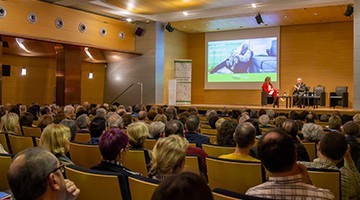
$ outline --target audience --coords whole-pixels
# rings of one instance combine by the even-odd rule
[[[348,121],[350,122],[346,122],[343,126],[343,132],[345,135],[347,141],[350,146],[350,148],[351,156],[354,161],[355,165],[356,165],[359,172],[360,172],[360,144],[356,137],[357,134],[358,136],[359,130],[359,125],[352,121]]]
[[[53,123],[53,116],[49,115],[44,115],[46,116],[42,116],[39,120],[37,126],[43,131],[46,126]]]
[[[132,115],[130,114],[126,114],[122,116],[123,120],[123,124],[125,129],[127,129],[128,125],[129,125],[134,122]]]
[[[342,126],[342,120],[340,116],[336,114],[333,114],[329,119],[328,125],[324,130],[324,131],[329,132],[336,132],[340,131],[340,127]]]
[[[161,183],[156,189],[153,194],[151,200],[170,200],[168,199],[175,200],[212,200],[213,198],[211,190],[204,179],[196,174],[189,172],[183,172],[176,175],[169,177],[163,181]]]
[[[90,133],[89,128],[90,123],[90,119],[87,114],[83,114],[79,116],[78,116],[76,120],[76,123],[78,128],[77,133]]]
[[[216,129],[216,122],[218,121],[219,117],[217,116],[211,116],[208,121],[209,125],[211,128],[212,129]]]
[[[192,143],[196,143],[201,149],[202,144],[210,144],[210,140],[208,137],[199,134],[200,124],[200,120],[198,116],[194,115],[190,115],[187,119],[186,122],[185,127],[187,131],[185,134],[186,139],[190,142]]]
[[[27,112],[24,113],[23,112],[19,119],[19,122],[21,127],[25,126],[28,127],[32,127],[34,119],[34,117],[31,113]]]
[[[268,123],[270,123],[270,119],[268,115],[264,114],[260,116],[259,119],[260,127],[263,128],[268,128],[273,127]]]
[[[114,112],[107,118],[107,124],[109,128],[113,128],[122,129],[123,127],[123,120],[121,116]]]
[[[236,143],[236,148],[234,153],[229,154],[225,155],[221,155],[219,158],[235,160],[260,162],[259,161],[259,160],[250,156],[249,154],[251,149],[255,142],[256,129],[255,128],[251,123],[247,122],[240,124],[236,127],[235,133],[233,135],[234,138]]]
[[[314,142],[318,143],[322,138],[324,136],[323,132],[323,128],[320,126],[316,124],[312,123],[307,123],[306,125],[305,123],[302,129],[302,134],[304,138],[304,140],[310,142]]]
[[[188,147],[188,142],[182,138],[176,135],[171,135],[164,138],[159,139],[156,144],[154,148],[152,153],[151,168],[149,172],[149,177],[155,179],[159,180],[163,180],[172,175],[179,173],[184,170],[185,163],[186,151]]]
[[[249,189],[245,194],[264,198],[279,199],[296,199],[300,197],[302,199],[334,199],[334,195],[329,190],[318,188],[312,185],[311,181],[308,175],[306,167],[296,163],[296,151],[292,141],[292,138],[281,130],[274,130],[265,134],[260,140],[258,146],[258,151],[259,157],[269,176],[269,181]]]
[[[99,139],[104,130],[105,130],[106,126],[106,120],[104,118],[96,117],[91,121],[89,129],[91,137],[91,140],[87,143],[90,144],[97,144],[99,143]]]
[[[148,128],[149,128],[149,133],[148,138],[152,139],[156,139],[156,140],[163,135],[164,135],[165,131],[165,124],[159,121],[155,121],[150,124]]]
[[[129,143],[131,147],[131,148],[138,149],[143,149],[143,145],[145,140],[148,136],[149,134],[149,130],[146,124],[141,122],[136,122],[134,123],[129,125],[127,129],[127,133],[129,137],[130,141]]]
[[[350,148],[346,140],[345,136],[338,132],[331,132],[326,134],[319,143],[317,149],[317,158],[312,162],[300,162],[304,165],[309,168],[331,169],[340,170],[341,174],[341,191],[342,199],[358,199],[360,192],[360,175],[356,167],[354,162],[351,157]],[[336,165],[344,158],[344,165],[339,169]]]
[[[69,105],[68,105],[64,107],[64,114],[66,119],[68,119],[72,120],[74,118],[74,114],[75,108],[73,106]]]
[[[165,124],[168,120],[166,115],[164,114],[157,114],[154,119],[154,121],[160,121],[164,123]]]
[[[34,148],[29,148],[17,154],[10,165],[8,173],[8,181],[13,195],[16,200],[33,200],[37,199],[68,200],[73,200],[78,198],[80,191],[72,181],[65,179],[63,175],[64,169],[64,165],[61,165],[56,158],[50,152],[38,147]]]
[[[18,135],[22,135],[19,123],[19,118],[17,114],[15,113],[10,112],[1,117],[0,130],[0,132],[12,134]]]
[[[224,146],[236,146],[234,138],[234,134],[237,124],[232,120],[225,120],[221,125],[218,131],[217,138],[217,145]]]
[[[48,149],[51,153],[55,155],[61,164],[74,164],[66,155],[69,151],[70,147],[69,143],[71,136],[70,129],[67,127],[63,125],[57,124],[49,124],[43,131],[40,140],[40,146],[43,146]]]
[[[64,119],[58,124],[61,124],[68,127],[70,129],[71,133],[71,140],[69,141],[73,141],[75,138],[75,136],[77,132],[77,126],[75,121],[74,120]]]

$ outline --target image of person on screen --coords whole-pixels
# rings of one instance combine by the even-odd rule
[[[306,88],[305,82],[304,84],[301,78],[297,78],[297,83],[292,87],[294,87],[293,94],[293,101],[294,105],[301,106],[301,104],[302,96],[304,95]]]
[[[235,73],[247,73],[250,66],[253,53],[252,52],[249,47],[249,45],[247,42],[243,42],[240,47],[235,50],[232,54],[219,64],[212,70],[210,72],[211,74],[218,73],[224,74]]]
[[[277,105],[278,97],[277,99],[278,93],[278,91],[274,89],[274,88],[271,82],[271,78],[270,77],[266,77],[264,82],[262,86],[262,90],[266,92],[269,95],[273,96],[274,101],[273,106]]]

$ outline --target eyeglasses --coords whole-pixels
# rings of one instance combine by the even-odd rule
[[[59,170],[60,170],[60,171],[63,175],[65,171],[65,164],[61,164],[60,166],[51,171],[48,175],[48,176],[52,173],[54,173]]]

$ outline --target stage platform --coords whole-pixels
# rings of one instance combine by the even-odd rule
[[[279,108],[273,108],[270,104],[266,106],[254,105],[227,105],[205,104],[195,104],[181,105],[177,105],[180,109],[181,111],[185,110],[191,106],[193,106],[197,108],[199,112],[199,113],[203,113],[210,109],[215,109],[213,110],[221,111],[222,108],[225,107],[230,111],[234,109],[239,109],[243,107],[247,107],[246,108],[258,110],[263,108],[264,110],[272,109],[276,112],[288,113],[292,110],[294,110],[300,113],[300,112],[305,110],[310,111],[314,111],[318,114],[327,114],[329,115],[336,111],[338,111],[342,114],[354,115],[358,113],[360,113],[360,110],[354,110],[351,108],[346,108],[338,107],[334,108],[324,107],[315,108],[311,107],[300,108],[296,107],[288,107],[287,109],[284,102],[280,102]]]

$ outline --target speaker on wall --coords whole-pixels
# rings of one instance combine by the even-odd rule
[[[173,32],[174,30],[175,29],[171,26],[170,21],[165,27],[166,30],[170,32]]]
[[[354,11],[353,5],[349,4],[348,3],[347,8],[344,14],[345,16],[350,17],[353,13],[353,9]]]
[[[140,37],[143,36],[144,32],[144,29],[140,27],[138,27],[135,32],[135,35]]]
[[[11,66],[9,65],[2,65],[2,76],[10,76],[10,74]]]
[[[264,23],[262,17],[260,13],[258,13],[255,17],[256,21],[259,25]]]

